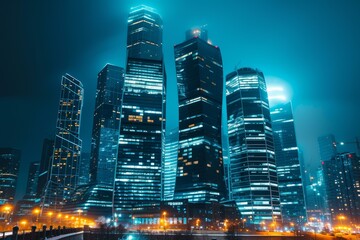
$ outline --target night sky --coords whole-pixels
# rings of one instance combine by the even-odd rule
[[[320,160],[317,141],[317,137],[329,133],[334,133],[339,141],[353,141],[356,136],[360,136],[360,66],[360,1],[354,0],[333,1],[313,0],[230,0],[214,1],[204,0],[140,1],[120,0],[98,1],[87,0],[37,1],[18,1],[6,0],[0,2],[0,50],[1,81],[0,90],[0,147],[16,147],[22,151],[22,164],[17,197],[23,197],[28,166],[30,161],[40,161],[42,142],[45,137],[52,137],[55,131],[57,107],[60,93],[60,82],[62,74],[69,73],[84,83],[85,96],[81,127],[81,134],[83,141],[83,150],[90,152],[92,117],[94,109],[97,74],[107,62],[124,67],[126,55],[126,32],[127,18],[130,7],[140,4],[145,4],[156,8],[162,17],[164,24],[164,51],[166,68],[168,79],[169,111],[172,115],[167,118],[171,127],[177,125],[177,98],[173,46],[185,40],[185,31],[191,27],[205,25],[213,44],[219,46],[222,52],[225,75],[237,67],[254,67],[263,71],[268,84],[281,84],[285,86],[293,103],[298,142],[306,160],[312,168],[316,167]],[[354,151],[354,145],[347,148]]]

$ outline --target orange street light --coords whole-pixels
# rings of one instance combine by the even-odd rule
[[[25,229],[27,222],[26,220],[22,220],[20,223],[23,227],[23,229]]]

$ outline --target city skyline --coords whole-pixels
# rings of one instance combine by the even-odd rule
[[[265,12],[266,3],[260,1],[261,12],[267,17],[282,13],[294,23],[300,24],[297,19],[310,14],[310,22],[306,22],[311,28],[303,31],[314,34],[298,35],[292,27],[285,27],[271,18],[275,26],[272,32],[264,30],[265,19],[260,19],[258,24],[248,15],[249,19],[241,19],[235,24],[226,16],[226,12],[231,13],[231,7],[225,4],[219,9],[226,11],[215,19],[210,17],[214,12],[214,8],[207,8],[200,14],[196,14],[201,3],[193,3],[195,8],[187,8],[190,2],[185,2],[177,7],[195,13],[186,15],[192,16],[181,22],[170,15],[178,11],[168,3],[140,1],[122,3],[110,2],[100,10],[108,10],[110,17],[101,16],[101,23],[109,22],[114,31],[107,29],[102,32],[94,21],[90,21],[103,37],[96,40],[101,43],[97,48],[94,41],[86,38],[91,33],[86,30],[75,32],[75,27],[85,23],[86,18],[93,18],[93,3],[85,7],[84,19],[77,23],[70,20],[75,18],[75,14],[68,10],[66,19],[70,22],[61,22],[49,16],[52,8],[48,5],[49,13],[40,12],[40,17],[31,19],[28,26],[38,35],[28,38],[28,42],[18,39],[18,45],[31,47],[35,43],[35,61],[26,57],[18,59],[20,53],[14,52],[12,60],[3,65],[11,69],[20,64],[25,64],[25,70],[35,62],[40,64],[29,70],[29,82],[36,86],[41,83],[41,88],[37,89],[22,80],[17,73],[6,75],[8,80],[1,92],[1,106],[8,114],[10,120],[2,119],[2,129],[1,147],[14,147],[22,150],[22,176],[26,176],[28,163],[40,160],[41,146],[43,139],[54,134],[53,126],[56,120],[56,102],[58,102],[58,86],[62,74],[68,72],[84,82],[85,94],[84,106],[85,116],[82,120],[81,138],[84,139],[83,148],[89,153],[92,119],[95,102],[96,74],[108,61],[124,68],[125,53],[123,46],[125,42],[125,24],[128,12],[131,6],[143,3],[157,8],[164,21],[164,49],[169,81],[169,91],[174,94],[175,70],[171,48],[173,44],[181,42],[185,31],[193,26],[206,24],[211,38],[222,50],[224,62],[224,75],[230,72],[236,65],[257,67],[263,71],[267,79],[271,80],[271,76],[283,79],[282,83],[288,86],[293,95],[295,127],[298,133],[298,141],[307,162],[320,160],[316,140],[318,136],[333,132],[340,139],[351,140],[360,133],[355,121],[360,113],[355,111],[358,101],[355,96],[359,84],[356,69],[350,65],[357,63],[359,48],[355,43],[359,36],[357,28],[360,24],[354,13],[360,4],[349,1],[338,7],[343,10],[342,21],[338,18],[333,27],[342,33],[336,40],[331,39],[333,33],[329,27],[331,22],[328,18],[335,15],[332,9],[336,3],[326,2],[323,18],[314,19],[321,3],[311,4],[305,1],[299,11],[294,11],[300,3],[286,3],[282,1],[276,1],[272,4],[283,7],[272,13]],[[79,37],[73,44],[66,36],[61,46],[65,52],[59,55],[59,59],[55,61],[51,55],[56,55],[56,41],[49,36],[43,36],[49,40],[46,44],[38,37],[52,33],[52,27],[40,21],[43,18],[58,27],[59,32]],[[236,35],[237,26],[244,33],[251,33],[257,27],[264,31],[250,41],[239,44],[238,40],[227,37],[221,34],[223,22],[229,25],[225,32]],[[328,63],[335,64],[336,68],[332,65],[324,65],[310,68],[311,58],[319,61],[318,56],[327,51],[333,50],[333,61],[322,59]],[[294,50],[298,47],[305,47],[295,40],[296,36],[305,41],[313,51],[304,52],[305,56]],[[93,55],[99,56],[97,61],[91,61],[91,71],[80,64],[83,59]],[[308,85],[316,82],[303,72],[314,72],[318,68],[323,75],[327,73],[328,78],[318,73],[318,85]],[[254,9],[256,4],[247,2],[236,3],[228,1],[245,9]],[[78,9],[81,5],[65,3],[60,8]],[[345,50],[341,47],[337,50],[333,48],[343,42],[354,48]],[[20,12],[21,17],[15,25],[26,19],[27,12]],[[284,38],[280,38],[279,33],[281,29],[288,33]],[[298,64],[298,69],[294,62],[302,63],[299,59],[307,59],[309,63]],[[334,61],[338,59],[353,59],[343,66],[343,61]],[[20,117],[26,115],[33,128]],[[80,39],[87,40],[84,47],[79,46]],[[279,41],[291,42],[279,48]],[[8,131],[9,127],[17,123],[18,128]],[[48,62],[47,69],[40,67],[41,63]],[[278,56],[270,48],[281,50]],[[30,114],[26,108],[31,109],[39,114]],[[24,28],[20,27],[20,34],[27,34]],[[229,46],[233,49],[240,54],[230,53]],[[11,107],[24,110],[16,113]],[[263,51],[252,53],[257,47]],[[325,86],[323,91],[318,91],[319,86]],[[293,72],[289,70],[288,62],[294,63],[290,68]],[[339,86],[334,79],[341,79]],[[44,74],[41,76],[37,73],[44,70]],[[337,96],[338,101],[332,100],[333,96]],[[308,116],[312,116],[312,120],[309,124]],[[348,29],[340,26],[353,26]],[[33,103],[36,108],[29,108]],[[22,89],[29,86],[24,93]],[[46,99],[43,103],[39,103],[42,99]],[[260,38],[263,34],[267,39]],[[348,116],[343,119],[338,116]],[[294,19],[290,14],[294,12]],[[22,101],[27,97],[27,102]],[[329,103],[323,103],[330,99]]]

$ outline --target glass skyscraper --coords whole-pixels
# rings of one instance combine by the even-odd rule
[[[52,156],[54,148],[54,140],[45,138],[47,139],[44,139],[42,148],[41,159],[39,169],[38,181],[37,188],[37,197],[41,198],[44,194],[44,192],[48,182],[50,173],[49,168],[50,168]]]
[[[299,159],[299,151],[297,145],[294,122],[291,103],[289,102],[277,102],[270,108],[271,114],[272,126],[274,137],[275,150],[277,171],[278,177],[281,206],[282,215],[284,223],[303,223],[307,221],[305,203],[304,192]],[[273,94],[270,91],[269,94]]]
[[[343,153],[333,156],[330,160],[322,162],[322,166],[324,173],[324,177],[326,188],[326,195],[332,223],[339,225],[351,223],[355,224],[359,222],[360,218],[360,158],[354,153]],[[339,219],[340,216],[343,216],[347,219]]]
[[[241,68],[227,75],[226,80],[226,92],[229,144],[229,150],[231,173],[231,180],[232,198],[236,203],[246,223],[259,226],[259,224],[281,221],[280,201],[276,168],[273,137],[267,91],[265,80],[263,73],[257,70],[249,68]]]
[[[15,198],[17,181],[19,172],[21,152],[19,150],[11,148],[0,148],[0,204],[9,203],[13,203]]]
[[[90,170],[91,182],[110,186],[114,186],[115,168],[117,159],[119,143],[119,136],[121,107],[124,82],[124,69],[113,65],[108,64],[98,73],[98,78],[94,116],[92,136],[92,142],[91,163]]]
[[[178,128],[174,128],[167,133],[165,137],[165,148],[164,146],[165,155],[163,159],[162,170],[162,200],[166,201],[169,200],[173,200],[174,198],[175,186],[177,169],[178,149]]]
[[[37,194],[37,190],[39,171],[39,167],[40,163],[38,162],[31,162],[29,168],[28,174],[28,178],[26,190],[26,197],[29,198],[35,198]]]
[[[193,29],[186,33],[187,40],[175,46],[175,62],[178,88],[179,106],[179,137],[178,164],[175,192],[175,199],[188,199],[189,202],[197,202],[201,203],[218,202],[224,197],[225,191],[222,150],[221,131],[222,102],[223,90],[223,70],[221,53],[219,48],[208,43],[207,35],[207,31],[203,29]]]
[[[163,28],[161,19],[154,9],[142,5],[131,9],[128,20],[127,47],[127,58],[121,119],[119,147],[115,181],[115,214],[120,215],[125,218],[135,213],[147,211],[159,207],[161,196],[161,167],[163,152],[163,144],[165,96],[165,89],[166,79],[162,47],[162,34]]]
[[[89,184],[90,180],[90,158],[91,154],[87,152],[82,152],[81,155],[81,159],[79,164],[78,179],[78,186],[80,185],[84,185]]]
[[[54,148],[50,170],[50,177],[46,187],[45,200],[45,204],[49,205],[53,208],[57,208],[64,204],[66,200],[71,197],[71,192],[76,188],[78,180],[78,165],[80,160],[80,156],[82,144],[80,137],[80,125],[84,91],[82,84],[80,81],[68,74],[62,77],[61,86],[61,92],[57,119],[56,128],[56,132],[54,144]]]

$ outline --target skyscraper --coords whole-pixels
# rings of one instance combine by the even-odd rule
[[[90,180],[90,158],[91,154],[87,152],[82,152],[81,155],[81,159],[79,164],[78,179],[78,184],[76,185],[84,185],[89,184]]]
[[[318,142],[319,146],[321,161],[327,161],[333,158],[337,153],[337,146],[335,136],[331,134],[327,134],[329,135],[325,135],[318,138]]]
[[[26,190],[26,196],[29,197],[35,198],[37,194],[37,188],[39,172],[39,167],[40,163],[38,162],[31,162],[29,168],[28,174],[28,178]]]
[[[52,156],[54,148],[54,140],[48,139],[44,139],[42,148],[41,159],[39,169],[38,181],[37,188],[37,197],[41,198],[44,194],[45,189],[49,179],[50,172],[49,170],[51,163]]]
[[[82,142],[79,137],[80,133],[80,128],[81,114],[83,102],[83,97],[84,93],[82,84],[79,80],[67,74],[62,77],[61,86],[61,90],[58,113],[56,127],[56,133],[53,154],[50,169],[50,175],[46,190],[45,203],[57,207],[63,204],[66,200],[70,198],[70,193],[76,188],[78,180],[78,163],[79,165]]]
[[[14,202],[16,192],[16,188],[19,170],[21,153],[20,150],[15,149],[11,148],[0,148],[0,204],[9,203]]]
[[[291,103],[289,102],[278,102],[273,105],[270,110],[271,112],[272,126],[274,137],[275,152],[280,196],[283,221],[288,224],[291,222],[296,223],[303,223],[307,221],[306,214],[304,192],[299,159],[299,150],[297,145],[294,122]]]
[[[175,186],[177,169],[178,149],[178,128],[174,128],[167,133],[165,137],[165,148],[164,146],[165,155],[163,159],[162,170],[162,200],[166,201],[169,200],[173,200],[174,198]]]
[[[273,136],[267,92],[265,80],[263,73],[257,70],[249,68],[241,68],[227,75],[226,80],[226,91],[229,145],[229,150],[231,169],[231,178],[232,198],[236,203],[242,215],[248,223],[258,225],[263,221],[268,222],[281,221],[281,215],[277,173],[276,168]]]
[[[98,73],[98,78],[94,116],[92,136],[92,142],[91,163],[90,170],[91,182],[109,186],[113,186],[115,175],[115,168],[117,159],[119,143],[120,120],[122,97],[124,81],[124,69],[107,63],[106,66]]]
[[[163,153],[162,144],[164,125],[165,91],[166,77],[163,59],[162,42],[162,20],[153,8],[142,5],[131,9],[128,20],[127,53],[127,58],[122,109],[118,158],[116,169],[115,186],[115,212],[125,218],[136,212],[146,211],[154,207],[159,207],[161,195],[161,166]]]
[[[357,223],[360,219],[360,158],[354,153],[342,153],[336,155],[327,161],[323,161],[322,165],[324,173],[324,177],[326,188],[326,195],[331,218],[333,224],[341,224],[345,222],[350,223]],[[347,219],[341,219],[341,216],[345,217]]]
[[[194,29],[186,33],[187,39],[174,47],[175,53],[175,60],[179,101],[179,137],[178,164],[175,192],[175,199],[187,199],[191,202],[207,203],[220,201],[224,196],[225,190],[223,166],[221,132],[221,122],[223,87],[223,69],[220,49],[216,46],[209,44],[207,37],[207,31],[203,29]]]

